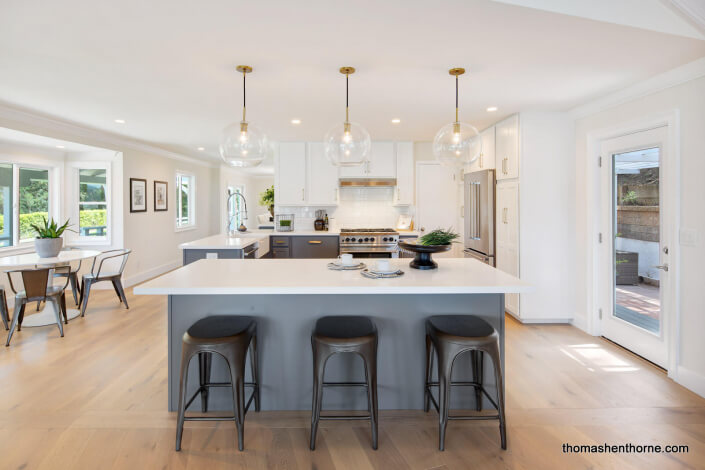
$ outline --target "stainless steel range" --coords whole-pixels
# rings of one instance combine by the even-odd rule
[[[399,234],[396,230],[389,228],[359,228],[357,229],[342,229],[340,233],[340,240],[339,244],[341,253],[350,253],[359,258],[397,258],[399,250],[398,245]]]

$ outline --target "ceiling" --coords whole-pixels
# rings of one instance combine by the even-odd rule
[[[351,120],[364,124],[374,140],[432,140],[436,130],[454,118],[454,83],[447,70],[454,65],[469,70],[460,80],[460,119],[482,128],[518,110],[566,110],[704,56],[705,44],[697,29],[658,0],[639,0],[649,14],[627,22],[615,8],[612,16],[591,15],[580,9],[565,11],[545,0],[513,0],[520,5],[484,0],[394,0],[384,1],[362,0],[249,1],[123,0],[114,3],[89,0],[4,0],[0,20],[0,101],[148,142],[193,156],[216,159],[221,128],[241,118],[241,76],[235,72],[235,64],[252,64],[255,72],[248,76],[248,118],[275,140],[320,140],[330,127],[340,124],[344,116],[344,79],[338,72],[339,66],[352,65],[359,71],[350,78]],[[612,0],[610,4],[635,8],[633,0]],[[488,113],[487,106],[498,106],[499,111]],[[297,126],[290,124],[295,117],[303,121]],[[598,6],[611,12],[603,0]]]
[[[65,153],[110,152],[115,152],[104,149],[67,141],[5,128],[0,127],[0,145],[19,146],[50,150],[51,152],[60,154]]]

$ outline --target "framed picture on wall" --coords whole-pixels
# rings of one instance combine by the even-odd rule
[[[130,212],[147,212],[146,191],[147,180],[138,178],[130,178]]]
[[[154,211],[168,211],[168,183],[163,181],[158,181],[154,180]]]

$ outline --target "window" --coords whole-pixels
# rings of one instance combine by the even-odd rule
[[[228,218],[229,222],[228,231],[235,231],[243,222],[245,213],[243,212],[245,209],[242,197],[234,196],[228,198]],[[229,194],[239,193],[244,196],[245,188],[243,185],[238,185],[234,186],[228,186],[227,190]]]
[[[32,228],[32,224],[42,225],[44,218],[50,219],[52,215],[50,200],[50,169],[33,167],[8,163],[1,163],[0,168],[0,247],[16,246],[21,243],[31,242],[36,236]]]
[[[176,230],[189,228],[195,226],[195,212],[194,208],[195,192],[195,176],[181,173],[177,173],[176,178]]]
[[[78,169],[79,179],[79,200],[78,204],[79,212],[79,237],[90,237],[94,239],[101,238],[107,238],[108,234],[108,185],[107,170],[103,168],[101,169]]]

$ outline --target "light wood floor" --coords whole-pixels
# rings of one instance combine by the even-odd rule
[[[605,468],[624,469],[705,468],[705,400],[670,381],[663,372],[602,339],[590,337],[570,326],[523,326],[508,318],[506,379],[509,450],[501,452],[496,422],[450,422],[445,452],[437,451],[437,414],[418,412],[381,412],[379,451],[370,450],[367,422],[322,422],[317,451],[308,451],[309,414],[304,412],[267,412],[247,414],[245,430],[245,453],[238,453],[233,423],[187,423],[181,453],[174,452],[175,415],[166,411],[167,387],[165,298],[128,296],[132,309],[122,309],[111,291],[95,291],[86,318],[71,321],[62,340],[56,328],[27,328],[15,334],[11,348],[0,348],[0,469],[180,469],[184,468],[311,469],[458,469],[477,468],[558,469]],[[690,446],[687,454],[563,455],[561,444],[677,444]]]

